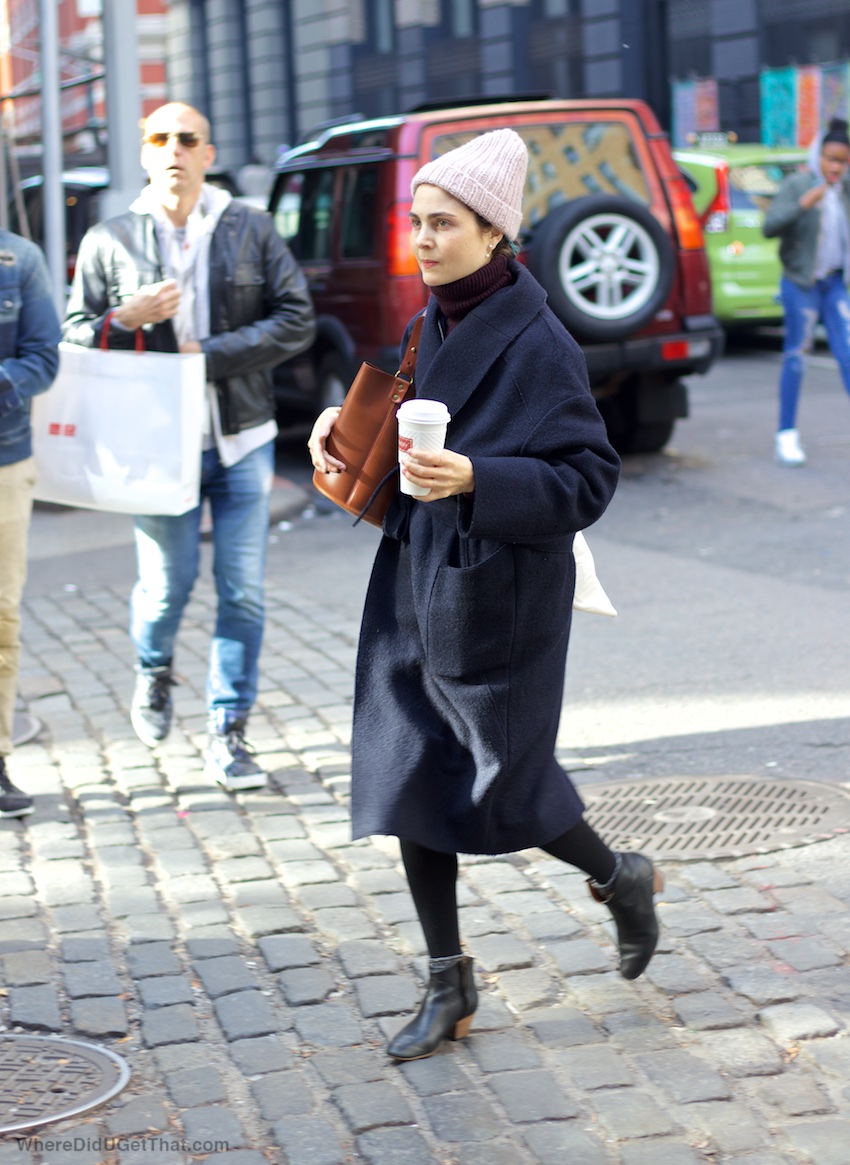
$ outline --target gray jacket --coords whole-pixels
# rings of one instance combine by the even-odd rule
[[[763,232],[767,238],[780,237],[779,253],[785,277],[801,287],[811,287],[814,283],[814,274],[821,228],[821,210],[819,206],[805,210],[798,203],[804,193],[823,180],[808,169],[796,172],[784,180],[765,217]],[[844,179],[841,188],[841,201],[850,222],[850,181]],[[850,284],[850,255],[845,259],[844,282]]]

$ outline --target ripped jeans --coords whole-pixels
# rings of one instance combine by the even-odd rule
[[[784,354],[779,386],[780,408],[778,430],[795,429],[797,408],[804,369],[805,356],[811,351],[815,328],[820,319],[823,323],[831,350],[838,363],[845,389],[850,395],[850,296],[844,284],[841,272],[835,272],[823,279],[816,281],[811,288],[804,288],[783,277],[780,284],[780,294],[785,316]]]

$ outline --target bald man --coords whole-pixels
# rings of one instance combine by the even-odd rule
[[[267,214],[248,207],[205,180],[216,155],[208,121],[199,110],[182,103],[166,103],[144,122],[140,159],[150,181],[128,212],[91,228],[81,243],[63,334],[70,343],[98,346],[109,313],[108,346],[131,349],[137,329],[142,329],[148,351],[204,353],[209,404],[202,465],[201,504],[208,497],[212,516],[217,610],[207,681],[208,729],[207,774],[232,792],[264,786],[266,777],[245,738],[247,720],[256,697],[259,659],[264,623],[264,569],[276,429],[271,369],[310,346],[315,330],[313,309],[303,276]],[[135,519],[138,578],[131,599],[131,634],[136,652],[137,677],[130,720],[138,737],[152,749],[166,738],[172,724],[175,644],[180,621],[199,569],[201,505],[181,516],[140,516]]]

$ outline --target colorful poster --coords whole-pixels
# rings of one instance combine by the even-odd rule
[[[796,127],[796,70],[791,67],[779,69],[762,71],[760,81],[760,93],[762,136],[763,143],[770,146],[794,146],[797,140]]]
[[[719,105],[717,81],[713,78],[696,80],[695,85],[695,100],[696,128],[697,132],[716,131],[720,129],[719,122]]]
[[[690,141],[690,135],[696,134],[696,85],[694,81],[673,81],[673,145],[677,147],[686,147]]]
[[[820,131],[821,85],[821,67],[817,65],[796,68],[797,121],[796,130],[796,145],[806,148]]]
[[[826,128],[831,120],[836,117],[847,120],[850,112],[850,66],[846,63],[821,67],[821,127]]]

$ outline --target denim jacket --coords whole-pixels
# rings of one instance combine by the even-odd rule
[[[48,270],[42,253],[36,245],[8,231],[0,229],[0,466],[17,463],[31,456],[30,398],[49,388],[58,370],[60,327],[54,303]]]

